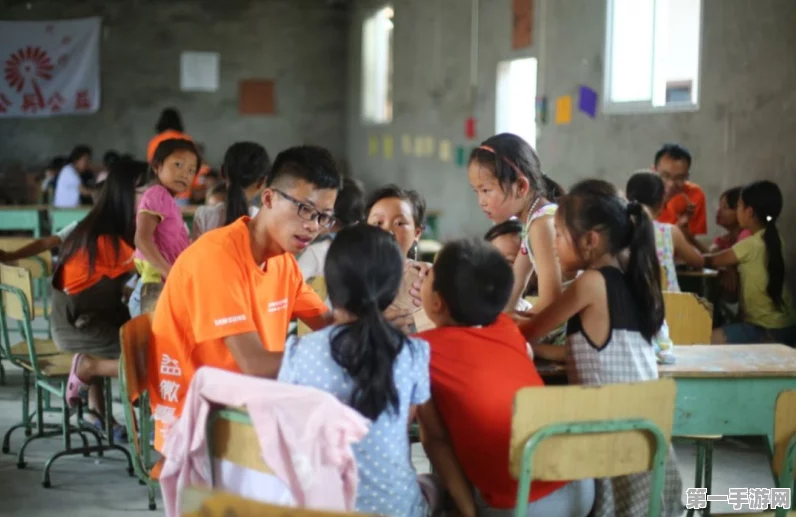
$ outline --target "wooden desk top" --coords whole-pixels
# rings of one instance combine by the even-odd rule
[[[677,270],[677,276],[690,277],[706,277],[710,278],[718,276],[718,271],[713,269],[705,268],[700,270],[680,269]]]
[[[784,345],[772,344],[754,344],[750,345],[706,345],[674,346],[676,362],[672,365],[660,365],[658,369],[660,377],[796,377],[796,350]]]

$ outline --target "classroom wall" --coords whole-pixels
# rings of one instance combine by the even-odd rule
[[[759,177],[777,181],[787,197],[796,187],[796,156],[792,150],[796,136],[796,67],[793,56],[796,49],[796,3],[792,0],[704,0],[700,108],[694,112],[618,115],[598,114],[594,121],[577,112],[570,126],[540,125],[538,147],[545,171],[566,187],[584,177],[602,177],[623,186],[632,170],[650,165],[658,145],[672,141],[684,143],[694,154],[693,179],[705,189],[709,204],[711,231],[715,231],[712,218],[721,190]],[[442,230],[446,237],[480,233],[489,226],[468,186],[465,169],[438,160],[403,157],[400,148],[401,134],[427,135],[473,146],[464,137],[464,121],[470,112],[469,98],[471,5],[470,0],[395,0],[395,118],[389,126],[365,126],[359,121],[359,101],[361,58],[360,39],[362,18],[385,2],[374,0],[359,0],[349,30],[348,149],[353,171],[371,185],[392,181],[423,191],[431,209],[443,209]],[[533,47],[519,51],[511,50],[511,0],[479,0],[478,90],[475,105],[479,141],[494,133],[495,73],[499,61],[532,55],[539,58],[539,93],[551,97],[576,93],[579,83],[603,91],[606,0],[537,0]],[[369,156],[368,136],[393,133],[396,139],[396,159]],[[787,202],[781,227],[794,220],[796,203]],[[796,239],[787,239],[790,264],[796,256]]]
[[[310,143],[324,145],[340,156],[344,151],[344,119],[347,13],[319,0],[87,0],[83,1],[49,0],[0,0],[0,18],[13,20],[58,19],[100,15],[104,19],[101,46],[101,109],[97,114],[40,119],[0,119],[0,162],[45,163],[52,154],[66,154],[75,143],[88,143],[100,155],[109,147],[143,156],[161,108],[173,106],[181,110],[188,134],[206,145],[208,157],[214,164],[221,160],[227,145],[246,138],[263,144],[272,155],[291,144]],[[183,50],[220,52],[220,89],[214,93],[180,92],[179,78],[179,55]],[[238,80],[254,78],[275,79],[277,114],[271,117],[238,115]]]

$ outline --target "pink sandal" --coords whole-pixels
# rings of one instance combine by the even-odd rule
[[[81,392],[87,390],[87,385],[77,376],[77,371],[80,361],[83,357],[83,354],[75,354],[72,361],[70,373],[67,384],[66,391],[66,399],[69,406],[74,407],[78,405],[81,399]]]

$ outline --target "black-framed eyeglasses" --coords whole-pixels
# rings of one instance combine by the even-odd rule
[[[285,199],[293,203],[297,208],[297,215],[302,219],[308,221],[317,221],[319,226],[326,229],[330,228],[335,224],[336,220],[334,216],[318,211],[313,207],[303,202],[298,200],[278,189],[272,189]]]

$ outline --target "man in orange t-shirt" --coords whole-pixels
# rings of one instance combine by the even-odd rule
[[[660,175],[665,185],[664,207],[658,218],[659,222],[674,224],[679,226],[690,235],[702,235],[707,233],[706,214],[706,199],[703,190],[696,184],[688,181],[692,159],[690,153],[683,147],[677,144],[666,144],[656,153],[655,158],[654,170]]]
[[[244,217],[229,225],[207,233],[182,253],[172,268],[154,313],[149,358],[149,390],[156,426],[155,447],[161,451],[165,432],[181,411],[185,395],[195,371],[202,366],[210,366],[260,377],[277,378],[289,322],[295,316],[315,330],[332,323],[331,314],[324,302],[304,281],[293,254],[300,252],[324,229],[334,224],[333,208],[341,180],[331,154],[322,148],[305,146],[285,150],[277,156],[266,188],[262,194],[262,207],[255,219]]]
[[[461,240],[447,244],[440,252],[422,288],[423,309],[438,328],[418,334],[431,346],[430,369],[432,400],[417,409],[423,444],[436,470],[442,474],[447,488],[459,511],[464,515],[487,514],[493,511],[514,511],[518,485],[509,472],[509,450],[514,397],[518,389],[544,385],[527,351],[526,340],[510,317],[502,313],[512,291],[513,277],[511,267],[498,250],[483,241]],[[570,482],[532,482],[528,511],[528,515],[563,516],[586,516],[591,509],[594,497],[593,480]],[[472,488],[476,489],[478,496],[474,498]],[[455,459],[447,452],[452,449]]]

